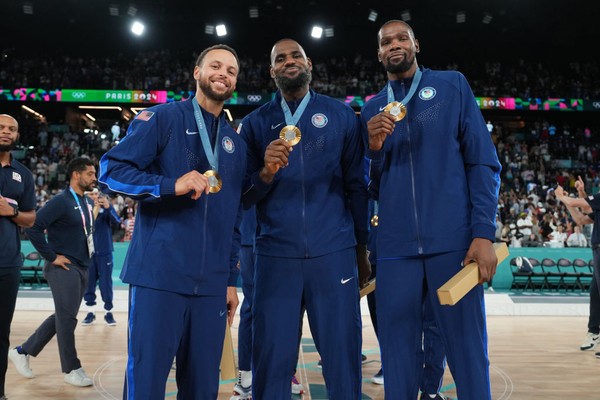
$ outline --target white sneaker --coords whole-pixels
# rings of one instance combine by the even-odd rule
[[[251,387],[252,378],[251,371],[244,371],[240,370],[238,373],[238,380],[233,389],[233,392],[230,400],[252,400],[252,385]],[[243,383],[247,383],[249,385],[244,387]]]
[[[371,378],[371,382],[378,385],[383,385],[384,383],[384,379],[382,369],[381,369]]]
[[[34,378],[34,375],[29,365],[29,361],[30,355],[19,354],[16,348],[14,348],[9,350],[8,354],[8,358],[12,361],[17,371],[23,376],[27,378]]]
[[[296,377],[296,375],[293,375],[292,377],[291,386],[291,390],[292,394],[298,394],[296,395],[303,394],[304,392],[304,388],[302,384],[300,383]]]
[[[84,368],[78,368],[80,369],[73,370],[64,376],[64,381],[72,385],[81,387],[92,386],[93,382],[87,375],[83,369]]]
[[[600,334],[596,334],[589,332],[588,332],[586,337],[583,343],[581,344],[580,349],[582,351],[594,349],[600,342]]]

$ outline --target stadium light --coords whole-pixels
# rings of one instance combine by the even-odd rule
[[[371,9],[368,16],[368,20],[372,22],[375,22],[377,20],[378,16],[378,12],[372,9]]]
[[[216,26],[216,32],[217,36],[223,36],[227,35],[227,30],[225,25],[224,24],[220,24]]]
[[[44,116],[31,108],[24,105],[22,105],[22,109],[23,109],[28,112],[32,114],[38,118],[43,119],[44,117]]]
[[[402,11],[401,15],[401,19],[405,22],[407,22],[411,20],[411,15],[410,10],[406,9],[407,10]]]
[[[259,16],[259,10],[257,6],[251,6],[249,9],[249,17],[252,18],[258,18]]]
[[[87,106],[81,105],[77,107],[80,109],[87,109],[106,110],[115,110],[122,111],[122,107],[118,106]]]
[[[130,5],[128,8],[127,14],[132,17],[136,17],[135,16],[137,13],[138,9],[134,5]]]
[[[319,26],[313,26],[311,33],[311,35],[313,38],[320,39],[322,36],[323,32],[323,28]]]
[[[215,27],[214,25],[206,24],[205,27],[205,33],[211,35],[213,35],[215,31]]]
[[[29,15],[33,15],[33,3],[29,2],[24,2],[22,7],[23,11],[24,14]]]
[[[96,117],[95,119],[91,114],[87,113],[85,113],[85,116],[89,119],[94,122],[96,121]]]
[[[492,14],[488,12],[486,12],[483,14],[482,23],[485,24],[490,24],[493,18]]]
[[[110,16],[114,16],[118,17],[119,15],[119,6],[116,4],[110,4],[109,7],[109,14]]]
[[[132,25],[131,26],[131,32],[137,36],[141,36],[143,33],[145,29],[145,25],[138,21],[134,21]]]
[[[329,26],[324,29],[325,37],[334,37],[334,30],[333,26]]]
[[[456,23],[465,23],[466,21],[466,15],[465,11],[460,11],[456,13]]]
[[[136,115],[141,111],[147,108],[148,107],[131,107],[131,111]]]

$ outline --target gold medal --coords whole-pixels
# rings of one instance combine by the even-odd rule
[[[202,174],[208,178],[209,187],[209,192],[212,193],[216,193],[220,191],[222,187],[222,182],[221,178],[217,172],[213,170],[209,170]]]
[[[378,225],[379,220],[378,215],[374,215],[371,219],[371,224],[373,227],[377,227]]]
[[[301,138],[301,132],[299,128],[293,125],[287,125],[281,130],[279,135],[280,139],[286,140],[289,144],[293,146],[300,142]]]
[[[396,122],[400,121],[401,120],[406,116],[407,110],[406,106],[403,103],[395,101],[390,103],[384,108],[384,111],[389,113],[390,114],[394,117]]]

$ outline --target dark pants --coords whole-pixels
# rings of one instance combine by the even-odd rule
[[[457,397],[462,400],[491,400],[491,396],[483,288],[480,284],[474,288],[454,306],[441,306],[436,296],[436,290],[461,269],[461,263],[464,257],[465,251],[456,251],[447,253],[421,257],[378,261],[378,279],[376,293],[378,312],[378,327],[385,383],[384,388],[386,400],[407,399],[417,398],[423,370],[423,358],[415,349],[422,345],[423,337],[425,296],[429,296],[436,324],[443,342],[451,372],[457,387]]]
[[[361,398],[361,347],[362,343],[355,248],[354,247],[318,257],[303,259],[295,259],[258,255],[256,259],[253,313],[253,340],[252,359],[253,381],[253,400],[291,399],[290,381],[297,360],[298,338],[296,334],[299,330],[303,303],[306,307],[313,338],[317,349],[322,359],[323,375],[330,400],[355,400]]]
[[[600,333],[600,269],[599,265],[600,261],[600,249],[596,248],[593,251],[594,274],[590,286],[590,313],[588,323],[588,331],[595,334]]]
[[[113,264],[113,258],[112,254],[104,254],[102,255],[94,254],[88,273],[88,285],[84,297],[87,306],[92,306],[96,305],[96,283],[99,286],[102,299],[104,303],[104,309],[109,312],[113,307],[113,284],[112,280]]]
[[[125,389],[123,399],[134,400],[157,400],[165,398],[166,383],[175,357],[177,362],[176,377],[178,391],[176,399],[212,400],[217,399],[219,386],[219,365],[222,353],[227,319],[227,311],[225,287],[221,296],[193,296],[131,285],[130,289],[128,329],[129,333]]]
[[[443,343],[440,332],[436,324],[430,297],[426,295],[423,312],[423,372],[420,383],[420,388],[423,393],[432,394],[438,393],[443,381],[443,377],[446,363],[445,353]],[[367,298],[370,315],[376,337],[378,338],[377,311],[376,305],[375,290],[366,296]],[[371,265],[372,271],[370,279],[376,278],[377,265],[373,263]]]
[[[12,267],[8,268],[0,268],[0,397],[4,395],[5,377],[7,365],[9,345],[10,327],[13,317],[18,290],[20,277],[20,267]]]
[[[47,280],[51,290],[55,307],[55,313],[48,317],[22,345],[23,350],[35,358],[56,334],[57,339],[62,372],[67,374],[73,370],[81,368],[81,363],[77,356],[74,333],[77,323],[77,316],[83,296],[87,286],[87,268],[74,264],[68,264],[70,270],[65,270],[46,261],[44,269],[44,275]]]

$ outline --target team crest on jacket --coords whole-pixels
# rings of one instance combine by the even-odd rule
[[[436,94],[436,90],[432,87],[424,87],[419,93],[419,95],[420,99],[425,100],[431,100]]]
[[[14,172],[14,170],[12,174],[12,179],[18,182],[22,182],[22,178],[21,176],[18,172]]]
[[[328,121],[328,119],[325,115],[321,113],[316,113],[318,114],[314,114],[311,118],[311,121],[314,126],[318,128],[322,128],[327,125]]]
[[[235,151],[235,147],[234,143],[230,137],[226,136],[222,139],[222,146],[223,148],[226,152],[231,154],[232,153]]]

